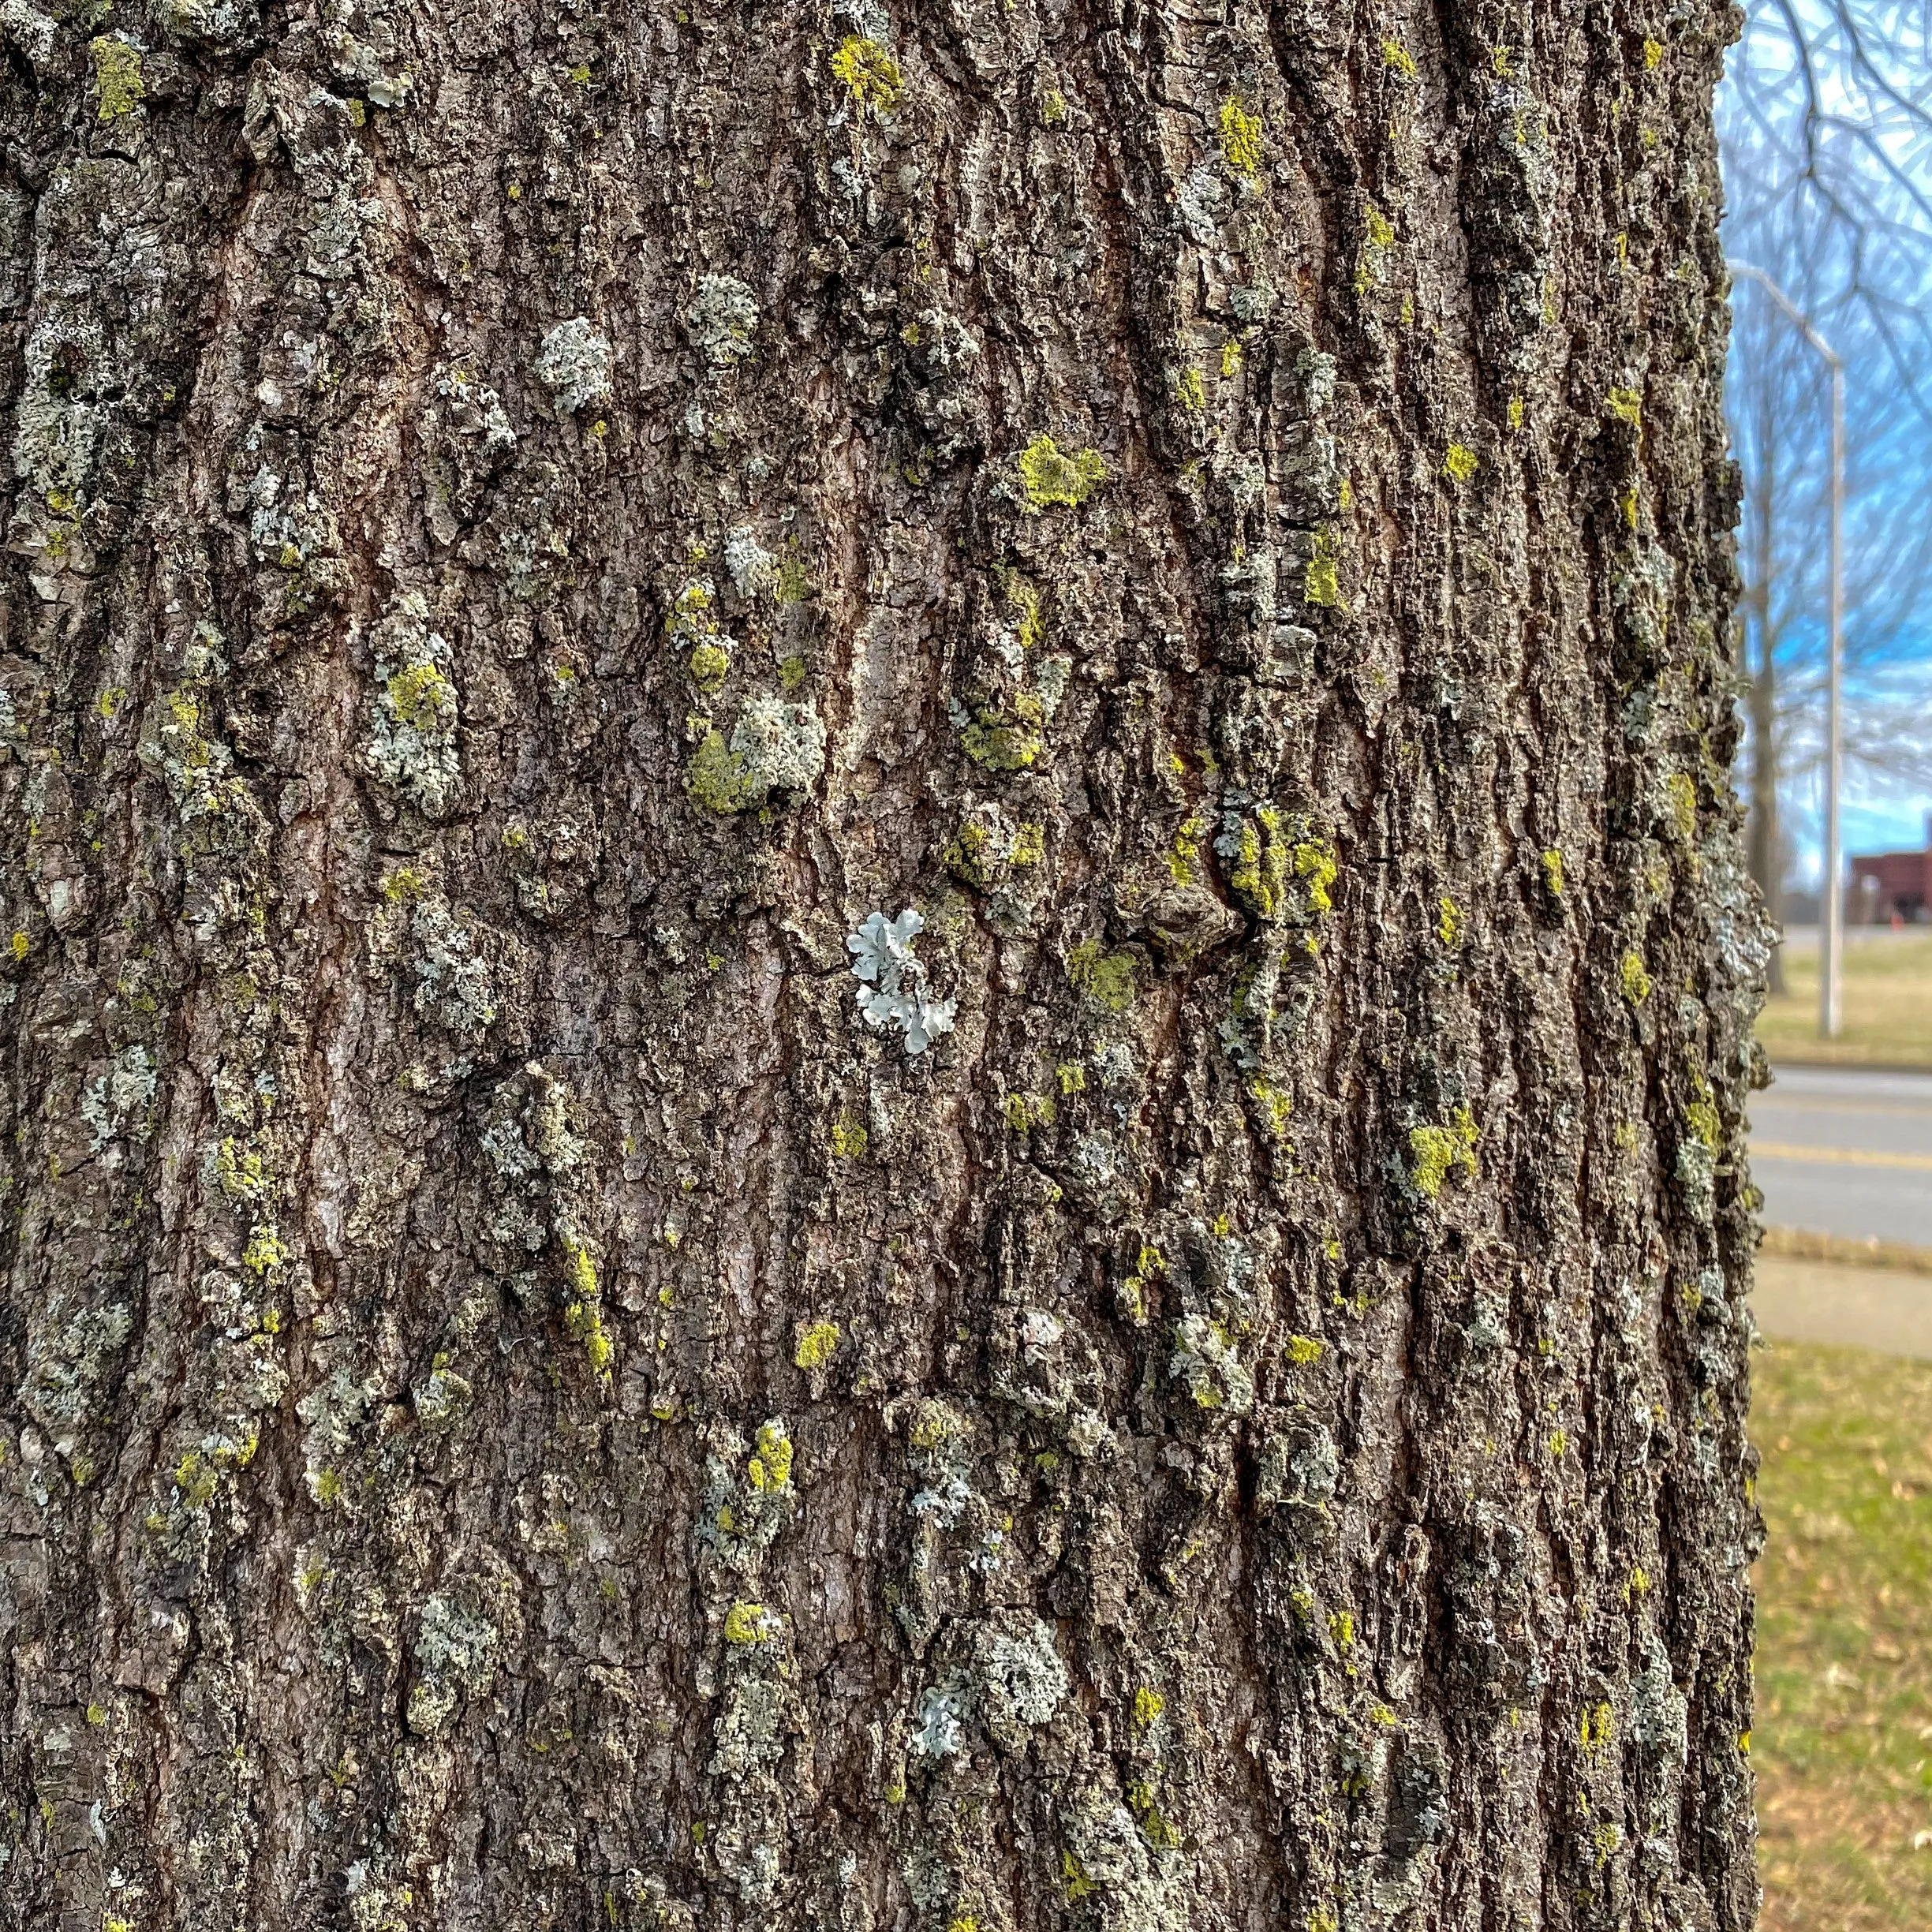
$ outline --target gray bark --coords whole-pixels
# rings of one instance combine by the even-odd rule
[[[1718,407],[1727,323],[1710,103],[1732,9],[1606,9],[1512,0],[1428,10],[933,0],[902,7],[296,6],[200,0],[44,17],[21,0],[3,15],[9,485],[4,634],[6,1261],[0,1382],[0,1926],[40,1928],[551,1926],[1745,1928],[1752,1920],[1745,1098],[1765,940],[1732,790],[1735,491]],[[910,966],[847,936],[918,910]]]

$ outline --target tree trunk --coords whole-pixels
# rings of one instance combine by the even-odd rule
[[[1624,15],[1523,0],[1410,15],[1033,0],[849,6],[256,9],[239,0],[48,17],[9,6],[4,194],[14,470],[6,581],[9,1283],[0,1340],[0,1923],[9,1927],[407,1927],[1745,1928],[1752,1920],[1745,1099],[1765,944],[1731,790],[1734,484],[1718,403],[1728,323],[1709,103],[1731,10]]]

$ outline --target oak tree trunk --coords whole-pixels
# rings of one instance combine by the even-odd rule
[[[1752,1920],[1747,1189],[1739,1147],[1765,938],[1732,794],[1735,482],[1718,407],[1728,322],[1710,98],[1735,12],[1704,2],[910,0],[902,5],[7,0],[1,192],[10,469],[3,607],[5,1280],[0,1377],[0,1925],[78,1932],[578,1927],[1744,1929]]]

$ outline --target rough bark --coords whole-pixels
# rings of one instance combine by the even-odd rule
[[[0,1923],[13,1928],[622,1926],[1743,1928],[1752,1920],[1747,1314],[1751,1201],[1738,1152],[1764,940],[1732,792],[1735,506],[1717,396],[1728,324],[1709,107],[1731,9],[1497,0],[1429,9],[973,0],[823,7],[175,0],[48,16],[8,0],[3,181],[11,489],[5,596],[6,1289],[0,1338]],[[847,936],[918,910],[912,967]]]

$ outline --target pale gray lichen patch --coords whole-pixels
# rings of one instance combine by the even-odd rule
[[[1252,1377],[1234,1348],[1222,1325],[1199,1313],[1184,1316],[1176,1325],[1169,1368],[1169,1377],[1183,1381],[1196,1404],[1205,1410],[1226,1410],[1230,1414],[1244,1414],[1252,1405],[1254,1392]]]
[[[554,325],[544,335],[534,366],[537,376],[551,392],[559,406],[568,413],[575,413],[592,402],[607,400],[611,394],[614,356],[611,342],[584,316],[579,315]]]
[[[449,674],[452,660],[448,642],[429,627],[428,604],[420,592],[403,593],[393,612],[374,628],[379,693],[375,708],[375,729],[368,753],[370,768],[381,783],[413,799],[428,816],[438,817],[454,802],[461,783],[457,742],[457,689]]]
[[[92,1151],[98,1153],[116,1136],[130,1134],[144,1139],[151,1130],[151,1109],[157,1089],[155,1062],[147,1048],[136,1044],[121,1052],[110,1071],[91,1082],[80,1104],[80,1114],[89,1129]]]
[[[777,581],[776,559],[760,544],[755,533],[747,525],[739,525],[728,532],[723,543],[725,566],[740,596],[749,600],[772,592]]]
[[[752,353],[752,338],[759,320],[759,310],[749,286],[734,276],[713,274],[703,277],[684,316],[692,343],[714,372],[723,372]]]
[[[803,791],[816,782],[825,767],[827,730],[810,700],[794,704],[762,694],[746,700],[730,742],[732,752],[744,762],[749,780],[760,794],[773,791]]]
[[[876,1031],[896,1027],[902,1032],[908,1058],[923,1053],[934,1040],[952,1030],[957,1001],[933,998],[927,990],[924,966],[911,953],[912,941],[925,925],[917,910],[909,907],[890,922],[878,911],[870,914],[845,942],[854,956],[850,971],[862,983],[858,992],[858,1007],[867,1024]]]
[[[1010,1749],[1023,1748],[1027,1728],[1049,1723],[1070,1692],[1070,1679],[1050,1627],[1037,1616],[1015,1633],[997,1630],[981,1632],[976,1650],[987,1728],[996,1742]]]
[[[958,1754],[964,1747],[966,1723],[973,1704],[970,1683],[955,1672],[938,1683],[929,1687],[922,1694],[915,1721],[908,1739],[910,1750],[932,1762]]]
[[[462,1696],[476,1695],[487,1688],[495,1671],[501,1636],[495,1626],[468,1609],[450,1594],[438,1594],[425,1601],[413,1647],[422,1674],[410,1695],[405,1717],[410,1728],[421,1736],[434,1735],[450,1715]]]

